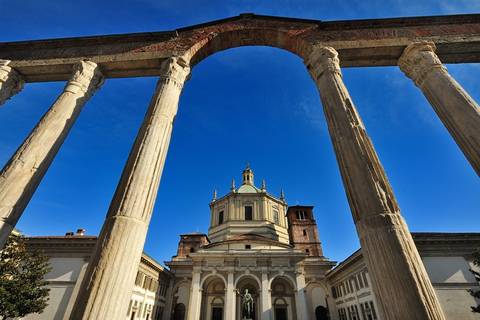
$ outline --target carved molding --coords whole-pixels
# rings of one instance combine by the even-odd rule
[[[442,70],[446,70],[446,67],[442,65],[441,61],[435,53],[436,47],[434,43],[425,41],[423,42],[415,43],[408,45],[401,56],[398,61],[398,66],[405,74],[409,78],[413,80],[416,86],[420,87],[425,79],[427,74],[437,68]]]
[[[257,267],[257,260],[254,258],[250,259],[246,258],[239,258],[238,262],[238,266],[241,267]]]
[[[209,259],[206,261],[207,267],[218,267],[223,268],[224,266],[224,260],[222,259]]]
[[[340,63],[337,52],[334,48],[330,47],[320,47],[312,52],[304,62],[304,64],[315,83],[317,83],[318,79],[326,72],[336,73],[342,76],[340,67]]]

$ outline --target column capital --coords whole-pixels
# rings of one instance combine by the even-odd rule
[[[89,98],[96,92],[99,90],[105,79],[98,67],[97,64],[91,61],[80,61],[75,63],[73,69],[73,73],[70,79],[67,83],[65,87],[64,91],[74,93],[76,93],[80,90]]]
[[[191,69],[189,63],[184,57],[170,57],[162,62],[161,67],[161,73],[160,77],[158,81],[160,82],[168,80],[174,81],[180,88],[183,88],[183,84],[190,79],[191,75]]]
[[[25,82],[24,78],[17,72],[12,68],[8,66],[11,61],[9,60],[0,59],[0,105],[4,104],[6,100],[20,92],[24,88]]]
[[[419,87],[421,86],[427,74],[436,68],[446,70],[446,67],[442,65],[441,61],[435,53],[436,47],[433,42],[422,41],[424,42],[413,43],[407,46],[398,61],[398,66],[405,74],[409,78],[413,80],[415,85]]]
[[[308,57],[304,62],[304,64],[315,83],[319,78],[327,72],[336,73],[342,76],[340,66],[340,62],[338,56],[338,52],[334,48],[330,47],[321,47],[314,50]]]

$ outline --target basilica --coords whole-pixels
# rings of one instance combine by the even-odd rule
[[[184,319],[177,315],[185,310],[189,319],[246,319],[242,306],[242,296],[237,293],[249,292],[253,299],[253,310],[248,318],[255,319],[264,319],[269,314],[275,319],[328,319],[329,299],[326,274],[336,263],[329,261],[323,254],[313,214],[313,207],[305,206],[288,206],[282,194],[279,199],[266,192],[264,180],[260,189],[254,185],[254,172],[247,166],[242,175],[242,184],[236,189],[233,183],[229,193],[220,198],[214,198],[210,205],[211,212],[209,234],[198,233],[182,234],[177,253],[166,265],[175,276],[174,286],[174,319]]]

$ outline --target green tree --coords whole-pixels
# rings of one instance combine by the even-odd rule
[[[50,289],[45,287],[48,283],[43,281],[43,277],[51,270],[47,261],[48,257],[41,252],[35,251],[31,254],[27,253],[25,247],[25,239],[21,236],[11,235],[0,253],[0,315],[4,320],[10,317],[22,317],[31,313],[42,313],[47,305],[48,297]]]
[[[475,266],[480,266],[480,248],[476,250],[478,251],[473,252],[473,262]],[[470,294],[472,296],[476,298],[476,299],[480,299],[480,290],[475,290],[469,289],[471,290],[467,290]],[[480,273],[472,269],[469,270],[473,273],[474,277],[475,275],[476,280],[480,282]],[[473,312],[480,313],[480,305],[475,306],[477,307],[471,307]]]

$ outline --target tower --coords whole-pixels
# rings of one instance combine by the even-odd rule
[[[298,205],[289,207],[287,213],[287,218],[289,226],[288,230],[289,236],[290,244],[311,256],[323,256],[321,245],[318,234],[317,225],[313,217],[313,206],[300,206]]]

